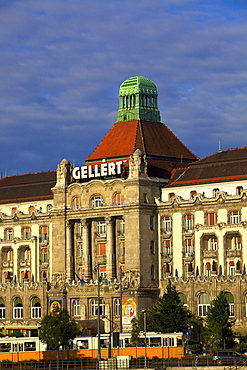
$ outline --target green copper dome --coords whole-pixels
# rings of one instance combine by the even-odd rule
[[[140,76],[135,76],[137,77],[132,77],[124,81],[121,85],[119,91],[119,97],[120,101],[119,108],[117,116],[117,122],[136,120],[155,121],[160,122],[161,120],[160,113],[157,106],[157,97],[158,95],[156,85],[152,81],[147,78]]]

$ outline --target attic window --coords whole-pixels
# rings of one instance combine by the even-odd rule
[[[243,187],[242,186],[238,186],[236,189],[236,194],[239,195],[242,193]]]
[[[175,193],[169,193],[168,197],[169,195],[169,199],[170,199],[175,196]]]

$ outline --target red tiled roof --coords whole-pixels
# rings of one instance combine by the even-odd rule
[[[136,149],[140,149],[147,157],[149,168],[153,168],[151,176],[160,176],[161,173],[169,173],[173,167],[177,168],[179,165],[172,163],[175,162],[187,166],[189,162],[197,160],[197,158],[163,123],[137,120],[132,120],[134,121],[117,122],[110,130],[94,151],[86,160],[87,163],[94,161],[105,159],[112,159],[122,157],[128,157],[134,153]],[[152,158],[153,162],[152,165],[150,159]],[[157,164],[153,164],[155,160]]]
[[[56,180],[56,171],[48,171],[50,172],[35,173],[31,174],[19,175],[7,177],[0,179],[0,203],[4,204],[5,203],[13,202],[32,201],[38,200],[53,199],[53,194],[51,188],[55,186]]]
[[[209,183],[225,181],[232,181],[244,179],[247,179],[247,148],[229,150],[222,152],[218,152],[202,159],[194,163],[191,163],[188,168],[173,171],[171,182],[168,186],[169,187],[197,184]]]

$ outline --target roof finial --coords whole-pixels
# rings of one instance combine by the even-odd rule
[[[221,152],[221,142],[219,140],[218,145],[218,152]]]

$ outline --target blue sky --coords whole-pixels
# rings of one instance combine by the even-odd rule
[[[247,72],[247,0],[124,0],[0,0],[0,157],[0,175],[7,175],[54,170],[62,159],[66,158],[78,165],[83,165],[86,157],[90,154],[115,122],[118,105],[118,92],[120,84],[127,78],[137,75],[146,76],[157,85],[159,96],[158,102],[162,120],[198,158],[217,152],[219,140],[223,149],[247,146],[247,95],[246,90]]]

